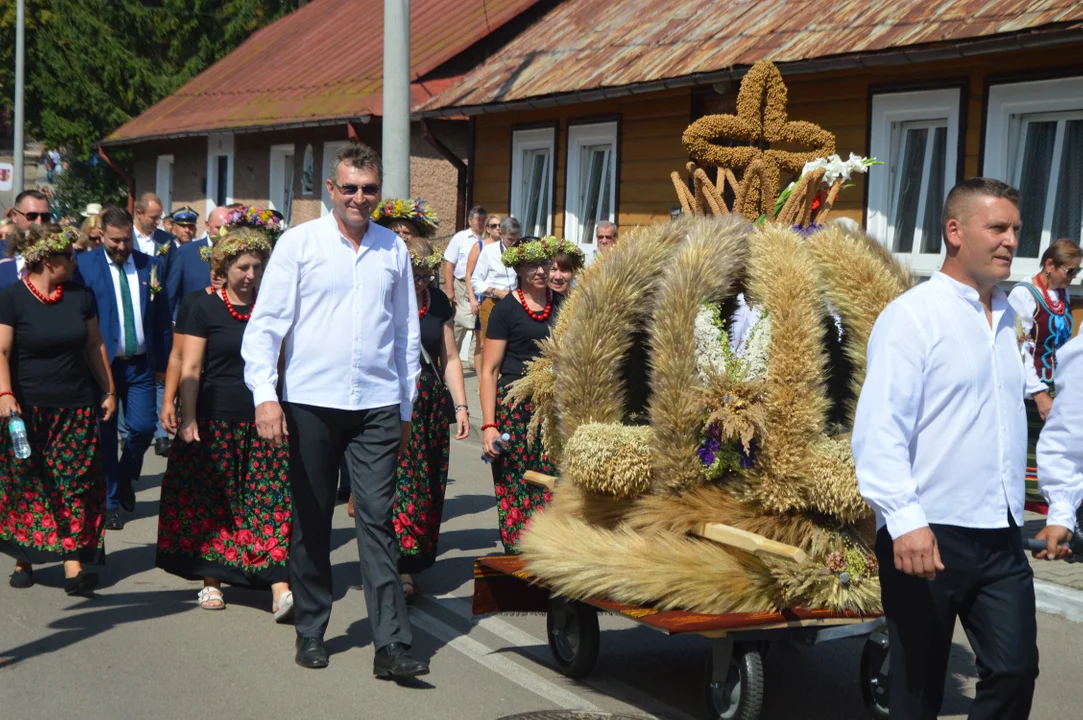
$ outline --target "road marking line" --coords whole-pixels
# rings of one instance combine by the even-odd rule
[[[516,663],[495,654],[493,650],[478,641],[463,634],[415,606],[410,613],[411,624],[469,657],[478,663],[518,685],[552,703],[561,709],[570,710],[598,711],[599,707]]]
[[[459,597],[448,594],[435,596],[439,606],[501,638],[526,653],[544,662],[549,662],[550,659],[545,649],[538,650],[537,645],[548,649],[548,641],[536,637],[532,634],[496,617],[490,616],[474,618],[471,604]],[[697,720],[696,718],[672,706],[619,680],[587,678],[578,681],[630,705],[634,705],[651,714],[675,720]]]

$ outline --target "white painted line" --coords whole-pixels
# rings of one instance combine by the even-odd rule
[[[548,641],[539,638],[497,617],[489,616],[478,618],[473,617],[471,604],[458,597],[449,594],[436,596],[440,606],[484,629],[543,662],[550,662],[548,651]],[[578,681],[603,693],[651,714],[673,720],[697,720],[697,718],[667,704],[650,695],[616,679],[586,678]]]
[[[520,665],[500,656],[478,641],[463,634],[415,606],[410,612],[411,624],[462,653],[481,665],[564,710],[599,711],[597,706]]]
[[[1039,580],[1034,581],[1037,611],[1059,616],[1078,623],[1083,623],[1083,591]]]

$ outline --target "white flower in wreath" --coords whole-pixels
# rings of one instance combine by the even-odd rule
[[[709,374],[725,372],[727,367],[727,354],[722,343],[728,343],[728,338],[723,329],[718,308],[713,305],[704,305],[699,308],[695,321],[694,332],[695,354],[698,372],[701,379],[705,384]]]

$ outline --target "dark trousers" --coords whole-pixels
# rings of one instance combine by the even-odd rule
[[[399,550],[392,520],[398,448],[402,434],[398,406],[358,411],[347,411],[283,403],[290,439],[290,477],[292,493],[293,526],[290,562],[291,586],[295,602],[295,622],[297,635],[323,637],[328,623],[333,599],[330,555],[331,527],[341,459],[345,453],[355,505],[355,520],[364,595],[376,649],[397,641],[409,646],[412,640],[407,609],[397,569]]]
[[[890,650],[890,713],[892,720],[935,720],[942,704],[948,661],[956,619],[960,619],[975,655],[979,679],[969,715],[970,720],[1023,720],[1029,716],[1038,668],[1036,615],[1033,574],[1022,546],[1020,530],[1014,523],[1007,529],[974,529],[932,524],[944,568],[932,581],[902,573],[894,567],[893,542],[885,528],[878,532],[876,546],[884,608],[888,623]]]
[[[119,489],[127,488],[140,477],[144,455],[151,443],[157,420],[155,414],[155,379],[144,354],[130,359],[115,359],[111,366],[119,404],[118,413],[109,421],[99,423],[99,434],[106,475],[106,509],[117,509],[119,502]],[[118,460],[118,415],[122,409],[127,431],[123,449]]]

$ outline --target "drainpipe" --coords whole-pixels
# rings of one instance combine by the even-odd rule
[[[420,124],[423,138],[449,162],[457,169],[457,176],[456,222],[455,226],[456,230],[466,227],[467,197],[467,177],[468,167],[462,160],[434,135],[427,119],[421,119]]]
[[[106,151],[102,146],[98,146],[98,155],[104,162],[126,182],[128,190],[128,194],[127,209],[130,214],[134,213],[135,197],[135,179],[107,155]]]

